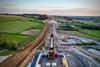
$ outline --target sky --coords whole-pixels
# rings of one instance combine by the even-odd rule
[[[29,14],[34,13],[43,14],[58,15],[89,15],[89,16],[93,15],[100,16],[100,7],[99,9],[100,3],[99,5],[100,1],[100,0],[0,0],[0,13],[31,13]]]

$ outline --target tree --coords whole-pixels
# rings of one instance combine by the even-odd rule
[[[3,49],[16,50],[18,49],[18,45],[17,42],[13,41],[11,42],[7,41],[9,42],[3,41],[1,41],[0,44],[0,48]]]
[[[44,20],[50,18],[46,15],[40,15],[39,18],[40,20]]]

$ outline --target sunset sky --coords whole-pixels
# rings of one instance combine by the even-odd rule
[[[92,16],[92,15],[96,16],[100,16],[100,0],[0,0],[0,13],[33,13],[44,14],[59,15],[83,15],[81,16],[87,15]]]

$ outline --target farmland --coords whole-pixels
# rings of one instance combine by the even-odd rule
[[[99,34],[100,33],[100,23],[97,23],[92,21],[91,22],[85,21],[83,22],[78,20],[64,20],[64,21],[61,21],[59,20],[60,22],[59,23],[60,23],[60,25],[62,25],[62,27],[61,27],[63,30],[60,30],[61,33],[61,31],[64,32],[70,35],[80,36],[79,37],[85,37],[85,38],[93,39],[98,41],[100,40],[100,35]],[[71,26],[73,26],[73,28],[70,28]],[[64,27],[63,25],[67,25]],[[65,30],[64,30],[65,29]]]
[[[32,28],[37,29],[41,29],[43,27],[43,23],[42,25],[41,21],[35,19],[22,17],[19,17],[15,16],[17,17],[13,16],[15,17],[11,16],[0,16],[0,32],[13,33],[18,33],[24,31],[25,31]]]
[[[35,35],[20,34],[22,32],[27,31],[31,29],[35,29],[33,30],[37,29],[41,31],[41,30],[44,26],[42,22],[42,21],[39,20],[35,18],[30,18],[19,16],[4,15],[0,15],[0,55],[7,55],[15,53],[20,50],[24,48],[26,45],[28,43],[35,39],[37,36],[34,34]],[[33,34],[34,33],[36,32],[31,33]]]

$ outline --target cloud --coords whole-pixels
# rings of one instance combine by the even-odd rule
[[[38,14],[36,13],[40,14],[44,14],[55,15],[68,15],[81,16],[100,16],[100,10],[87,8],[78,8],[70,9],[66,9],[55,7],[51,8],[53,7],[44,7],[43,9],[43,6],[41,7],[42,6],[34,8],[27,6],[26,5],[26,9],[24,5],[24,7],[20,7],[16,6],[18,7],[14,6],[9,6],[7,7],[0,7],[0,13],[33,13]],[[31,8],[32,8],[32,9],[31,10]]]
[[[79,8],[77,9],[65,10],[54,10],[50,12],[46,12],[49,14],[53,14],[56,15],[54,14],[59,15],[69,15],[82,16],[100,16],[100,11],[99,10],[95,10],[84,8]]]

